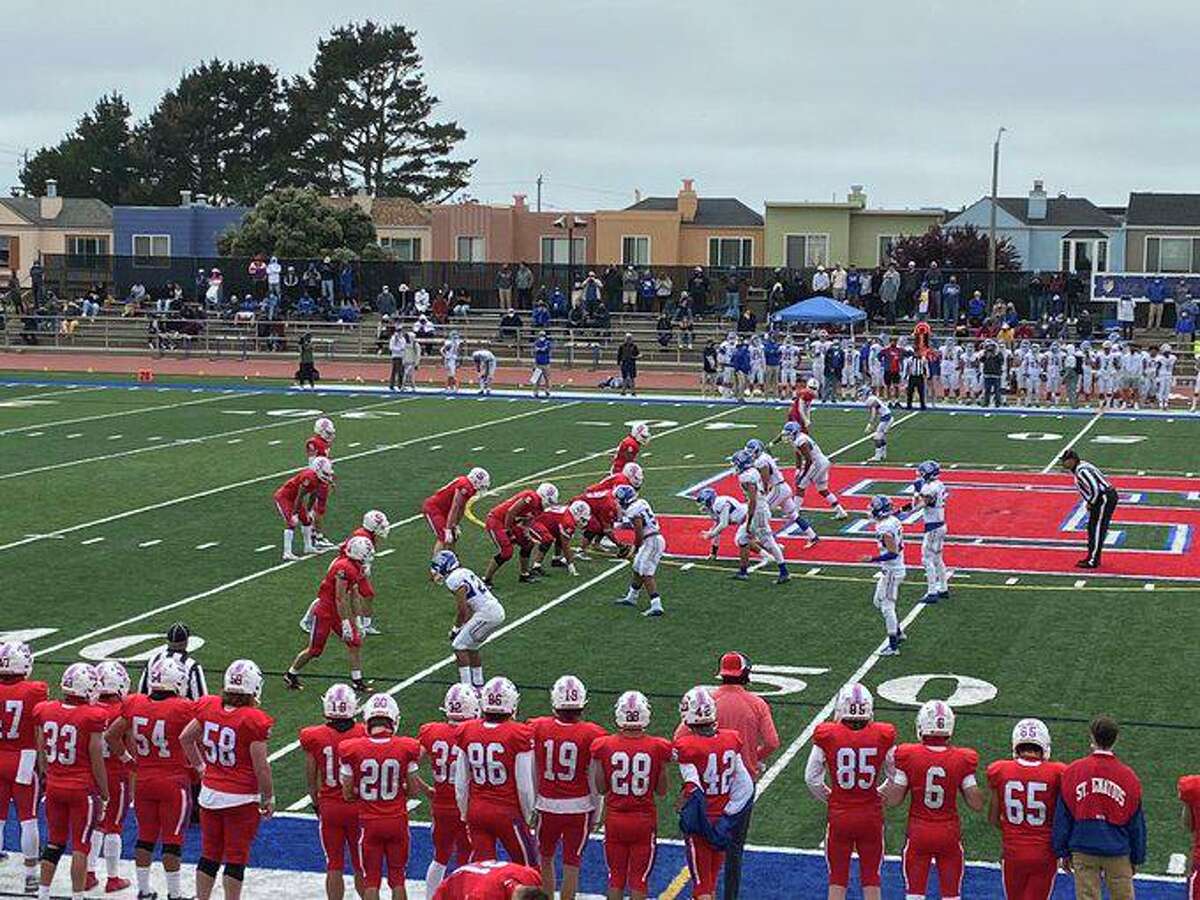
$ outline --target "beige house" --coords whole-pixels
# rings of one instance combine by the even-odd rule
[[[29,270],[36,260],[45,263],[46,255],[64,256],[84,261],[111,254],[113,236],[111,207],[99,200],[90,198],[72,198],[58,196],[56,182],[48,181],[44,197],[18,197],[0,198],[0,282],[6,283],[14,272],[23,286],[30,286]]]
[[[433,259],[433,233],[431,212],[425,207],[407,198],[393,197],[377,197],[363,192],[347,197],[323,197],[321,202],[335,209],[355,205],[372,219],[380,246],[397,260],[416,263]]]
[[[1125,223],[1125,271],[1161,273],[1200,273],[1200,194],[1135,192],[1130,194]]]

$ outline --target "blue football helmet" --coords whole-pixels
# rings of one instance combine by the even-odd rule
[[[707,510],[711,510],[717,497],[717,493],[712,487],[705,487],[698,492],[695,498],[697,503]]]
[[[800,423],[793,421],[789,421],[784,424],[781,432],[790,439],[794,440],[802,431]]]
[[[882,519],[892,514],[893,510],[891,499],[889,497],[881,495],[872,496],[870,503],[870,512],[872,517],[876,519]]]
[[[750,439],[746,444],[744,448],[746,452],[751,454],[755,458],[765,451],[765,445],[760,439]]]
[[[927,481],[937,478],[940,474],[940,464],[935,460],[927,460],[918,464],[916,468],[917,473],[922,479]]]
[[[863,385],[858,388],[857,395],[860,400],[866,400],[872,393],[870,387]]]
[[[613,495],[618,504],[622,508],[626,508],[634,502],[637,496],[636,490],[631,485],[620,485],[613,490]]]
[[[743,449],[736,452],[730,457],[730,461],[738,473],[746,471],[752,467],[754,463],[754,458],[748,451]]]
[[[444,578],[461,565],[455,553],[449,550],[443,549],[436,554],[433,558],[430,565],[431,571],[436,575]]]

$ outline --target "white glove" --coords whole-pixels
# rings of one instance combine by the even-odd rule
[[[460,630],[460,626],[453,626],[449,631],[448,637],[452,641],[455,639]]]
[[[341,633],[343,640],[347,643],[353,642],[354,637],[354,628],[352,624],[349,620],[342,620],[341,625]]]

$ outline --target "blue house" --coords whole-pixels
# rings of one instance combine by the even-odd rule
[[[221,234],[240,223],[251,208],[243,206],[210,206],[203,195],[198,195],[194,202],[189,191],[182,191],[180,205],[172,207],[154,206],[113,206],[113,240],[112,253],[117,256],[136,257],[153,267],[157,258],[183,257],[210,258],[218,256],[217,239]]]
[[[1027,197],[998,197],[996,215],[997,239],[1008,238],[1017,250],[1022,269],[1038,271],[1121,271],[1124,267],[1125,245],[1123,222],[1118,216],[1097,206],[1087,199],[1060,194],[1056,197],[1048,197],[1040,180],[1036,180]],[[984,197],[947,219],[943,227],[950,228],[971,225],[986,233],[990,225],[991,197]]]

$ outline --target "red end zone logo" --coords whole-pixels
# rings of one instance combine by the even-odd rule
[[[1061,574],[1077,574],[1073,564],[1085,553],[1087,512],[1069,475],[959,469],[942,471],[941,479],[949,490],[944,558],[950,569]],[[1121,495],[1098,574],[1157,579],[1200,580],[1200,556],[1191,548],[1200,520],[1200,492],[1194,479],[1120,475],[1111,479]],[[816,547],[806,552],[800,539],[785,532],[778,534],[788,561],[827,565],[856,564],[876,547],[867,510],[871,495],[884,494],[904,502],[912,491],[913,469],[882,466],[833,466],[829,486],[851,513],[837,535],[824,536]],[[670,555],[706,558],[709,544],[700,534],[712,524],[704,515],[659,515]],[[921,513],[901,514],[905,529],[905,562],[920,567]],[[736,476],[730,470],[679,492],[691,500],[703,486],[743,500]],[[831,511],[811,488],[804,500],[804,512],[809,519],[826,520]],[[721,536],[720,557],[736,558],[732,527]],[[788,481],[793,483],[794,469],[784,469]]]

